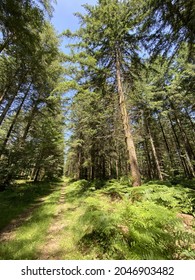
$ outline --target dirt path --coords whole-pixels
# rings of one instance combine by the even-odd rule
[[[38,259],[47,260],[47,259],[54,260],[60,259],[59,255],[61,250],[60,245],[61,238],[65,236],[62,234],[64,229],[66,228],[66,224],[64,221],[64,217],[67,206],[65,203],[65,191],[66,185],[64,185],[61,191],[60,200],[59,198],[58,204],[54,218],[48,230],[48,233],[46,237],[45,242],[39,249],[39,255]]]

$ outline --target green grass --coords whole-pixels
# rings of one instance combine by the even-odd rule
[[[65,195],[65,203],[66,207],[63,218],[65,226],[64,230],[61,234],[60,249],[61,247],[60,259],[73,260],[87,260],[94,259],[94,255],[92,251],[87,254],[83,254],[82,250],[79,248],[78,244],[83,235],[83,231],[80,227],[80,219],[84,214],[86,210],[86,205],[85,201],[91,193],[91,189],[90,191],[91,184],[85,180],[81,180],[76,182],[70,183],[70,179],[66,188]]]
[[[39,199],[50,194],[57,188],[58,188],[58,183],[50,182],[42,182],[38,183],[24,183],[19,185],[15,185],[3,192],[0,192],[0,230],[2,230],[11,220],[15,218],[20,214],[24,212],[28,208],[39,203]]]
[[[68,250],[68,259],[182,259],[194,259],[195,257],[190,245],[195,243],[195,237],[193,233],[186,232],[181,221],[177,216],[177,213],[183,213],[194,214],[194,191],[181,185],[173,185],[169,182],[160,183],[156,182],[150,182],[138,188],[133,188],[124,182],[112,180],[98,186],[97,182],[89,182],[82,180],[70,184],[67,189],[66,199],[71,203],[73,209],[76,205],[76,211],[70,212],[66,212],[70,217],[69,230],[70,244],[72,244]],[[66,253],[62,258],[67,258],[67,243],[65,240],[62,247]],[[183,245],[178,247],[178,243]]]
[[[16,229],[13,240],[12,239],[4,242],[1,242],[0,247],[0,259],[34,259],[38,258],[37,250],[41,243],[43,243],[49,226],[51,222],[54,215],[55,210],[60,194],[60,184],[48,183],[41,183],[39,184],[28,185],[26,184],[22,185],[18,188],[1,193],[0,199],[5,203],[1,205],[0,213],[1,215],[1,226],[8,224],[11,219],[16,218],[18,214],[21,214],[24,210],[27,211],[28,207],[37,203],[41,197],[47,196],[45,200],[41,204],[41,205],[34,209],[29,219]]]
[[[89,182],[84,180],[74,182],[68,179],[65,180],[66,184],[63,208],[59,222],[65,226],[58,232],[54,232],[54,238],[58,244],[59,249],[54,257],[58,259],[76,260],[89,259],[99,260],[106,259],[195,259],[195,255],[192,246],[195,242],[194,228],[185,229],[181,221],[177,216],[177,213],[185,213],[194,216],[194,181],[186,181],[183,187],[182,182],[175,184],[168,182],[148,182],[138,188],[131,187],[128,181],[123,178],[122,180],[98,181]],[[22,184],[18,187],[0,194],[0,202],[3,202],[0,211],[1,217],[6,216],[0,223],[5,226],[12,219],[32,205],[36,205],[41,197],[47,197],[33,212],[30,219],[26,221],[16,230],[14,238],[0,245],[0,259],[39,259],[42,246],[48,242],[48,230],[50,226],[56,219],[54,215],[58,206],[57,202],[60,196],[60,184],[46,183],[36,185],[30,184]]]

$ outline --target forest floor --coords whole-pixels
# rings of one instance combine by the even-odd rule
[[[4,200],[0,195],[1,206],[3,209],[0,214],[2,223],[0,231],[0,259],[51,259],[55,260],[64,259],[85,259],[79,251],[78,253],[75,237],[77,234],[76,225],[77,221],[82,213],[82,207],[78,207],[79,201],[81,200],[73,201],[70,197],[69,202],[66,198],[66,182],[63,183],[55,184],[55,186],[50,185],[51,192],[45,195],[45,191],[46,185],[43,185],[44,195],[40,194],[32,201],[28,204],[29,194],[25,193],[22,198],[21,189],[17,195],[12,196],[8,192],[8,199]],[[14,212],[14,206],[9,204],[14,201],[16,207]],[[7,212],[9,209],[12,213],[9,220],[9,216]],[[8,217],[6,221],[3,220],[4,215]],[[26,196],[23,201],[22,202],[24,196]]]
[[[194,252],[195,246],[193,206],[194,202],[194,190],[179,187],[175,188],[158,185],[151,185],[133,189],[128,198],[128,205],[125,197],[129,194],[125,186],[115,181],[109,183],[102,189],[97,188],[98,183],[92,184],[84,180],[72,183],[66,178],[64,182],[54,183],[41,183],[37,185],[23,184],[15,189],[9,190],[0,194],[0,259],[43,259],[47,260],[102,259],[163,259],[167,256],[179,259],[195,259]],[[158,246],[155,240],[155,234],[162,239],[162,244]],[[144,257],[145,246],[150,246],[152,250]],[[131,250],[127,249],[129,242],[135,236]],[[159,193],[155,193],[158,188],[162,198],[159,201]],[[167,233],[167,228],[174,229],[171,233]],[[177,207],[177,211],[169,209]],[[177,197],[177,201],[171,197]],[[144,200],[146,195],[148,201]]]

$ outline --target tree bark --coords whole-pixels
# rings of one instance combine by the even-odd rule
[[[154,142],[151,132],[150,127],[148,123],[147,116],[145,120],[146,125],[149,138],[152,150],[152,151],[154,158],[158,174],[160,180],[163,181],[163,176],[161,170],[159,161],[156,150],[154,143]]]
[[[17,87],[15,91],[11,97],[8,101],[8,102],[3,111],[0,117],[0,125],[1,125],[7,114],[7,113],[15,99],[23,83],[23,81],[21,81]]]
[[[4,109],[1,115],[0,116],[0,125],[1,125],[6,116],[8,111],[12,104],[17,94],[16,92],[9,100]]]
[[[38,169],[36,171],[35,175],[34,182],[38,182],[39,175],[41,168],[39,166]]]
[[[172,166],[173,160],[172,155],[170,150],[166,136],[164,130],[163,126],[160,119],[160,117],[158,114],[158,119],[161,130],[164,140],[167,151],[170,161],[170,162]]]
[[[185,107],[185,112],[188,119],[190,123],[192,128],[193,134],[195,134],[195,127],[194,123],[193,123],[191,118],[189,114],[187,109]]]
[[[23,142],[25,141],[27,136],[33,120],[35,115],[37,111],[37,103],[36,101],[30,113],[30,115],[28,119],[28,122],[25,128],[22,138],[22,142]]]
[[[145,139],[144,142],[144,149],[145,147],[144,151],[145,150],[147,165],[147,177],[149,177],[149,179],[153,179],[154,178],[153,175],[153,169],[151,163],[152,161],[151,160],[149,151],[148,146],[147,139]]]
[[[134,143],[130,128],[129,119],[127,112],[125,98],[122,86],[121,75],[121,69],[119,56],[119,52],[120,51],[116,50],[116,72],[117,84],[119,99],[119,103],[124,132],[125,134],[126,143],[128,154],[131,169],[131,173],[133,182],[133,186],[140,186],[141,184],[141,178],[139,169],[138,164],[136,152]]]
[[[187,177],[190,177],[190,172],[189,168],[186,163],[186,161],[182,154],[180,142],[178,138],[175,130],[174,125],[171,118],[170,114],[168,114],[169,119],[173,133],[175,140],[177,152],[178,152],[181,163],[183,167],[184,172]]]
[[[193,173],[194,175],[194,171],[191,161],[194,161],[195,159],[195,155],[189,140],[185,130],[184,129],[182,125],[176,109],[173,103],[173,102],[170,101],[171,108],[172,108],[175,119],[176,122],[179,128],[181,135],[182,140],[184,144],[185,152],[187,156],[187,162],[189,158],[190,164],[192,167]]]
[[[23,97],[21,102],[17,109],[17,110],[11,125],[8,131],[5,139],[2,146],[1,151],[1,155],[2,155],[6,147],[8,141],[12,132],[14,126],[16,122],[22,108],[26,98],[29,92],[30,88],[31,85],[30,84],[26,92]]]
[[[3,53],[4,49],[6,49],[9,44],[11,35],[10,37],[8,36],[4,41],[1,45],[0,43],[0,55],[2,51]]]
[[[13,81],[15,81],[17,76],[18,76],[18,75],[21,65],[19,65],[19,66],[16,70],[14,74],[10,77],[9,78],[9,83],[6,88],[5,88],[1,94],[0,99],[0,103],[1,105],[6,98],[6,96],[8,100],[7,94],[8,95],[9,92],[14,85],[13,86]],[[24,78],[26,75],[26,73],[25,73],[19,83],[20,87],[19,85],[18,91],[23,82]],[[16,93],[17,95],[17,92]]]

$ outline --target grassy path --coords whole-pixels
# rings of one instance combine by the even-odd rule
[[[61,190],[61,194],[55,210],[55,213],[48,229],[46,238],[43,244],[40,246],[39,251],[39,259],[45,259],[43,260],[52,259],[58,259],[58,257],[60,250],[60,241],[62,237],[62,232],[65,228],[66,227],[66,223],[63,218],[65,216],[66,206],[64,203],[65,197],[65,189],[66,185],[64,185]]]
[[[78,248],[77,243],[79,241],[80,237],[79,219],[85,210],[85,205],[83,202],[82,195],[80,198],[77,194],[77,188],[72,187],[72,185],[65,184],[61,191],[61,193],[55,213],[47,232],[47,236],[44,242],[40,247],[38,253],[40,259],[60,260],[67,259],[65,260],[84,259],[90,259],[93,257],[90,255],[83,255]]]
[[[35,198],[32,203],[26,204],[29,198],[26,197],[16,205],[15,212],[11,207],[10,221],[7,219],[7,225],[0,230],[0,259],[4,260],[9,259],[45,259],[43,260],[52,259],[56,260],[63,259],[91,259],[91,255],[83,256],[77,247],[77,242],[80,238],[79,231],[79,219],[86,207],[83,205],[82,196],[80,198],[77,194],[76,188],[69,187],[66,181],[51,188],[51,192],[43,196]],[[9,202],[4,206],[8,207]],[[3,226],[6,222],[4,220]]]

